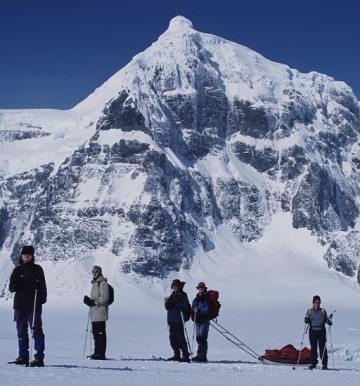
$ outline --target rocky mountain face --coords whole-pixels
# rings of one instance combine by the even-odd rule
[[[214,234],[219,227],[226,227],[234,237],[244,243],[260,239],[278,211],[291,212],[293,228],[307,228],[327,249],[324,258],[328,266],[360,281],[359,259],[357,254],[360,244],[358,229],[360,177],[360,150],[359,146],[360,114],[359,103],[349,87],[319,73],[302,74],[284,65],[271,62],[247,48],[212,35],[197,32],[186,18],[178,17],[172,20],[168,30],[150,47],[136,57],[92,96],[74,108],[72,113],[85,121],[89,110],[93,112],[86,137],[76,136],[76,147],[63,158],[50,152],[46,163],[43,156],[29,170],[12,172],[3,158],[0,164],[0,249],[16,261],[21,245],[29,240],[37,247],[37,255],[44,260],[80,260],[89,255],[107,253],[117,260],[121,272],[162,278],[182,267],[189,268],[198,250],[209,251],[215,248]],[[54,131],[46,125],[35,124],[23,116],[9,126],[8,111],[0,113],[0,140],[3,146],[12,146],[15,142],[28,148],[29,141],[54,141]]]

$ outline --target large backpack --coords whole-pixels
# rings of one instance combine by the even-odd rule
[[[107,282],[108,286],[109,297],[108,300],[107,305],[111,305],[114,301],[114,288],[108,283]],[[100,281],[98,284],[100,288]]]
[[[210,300],[210,310],[208,318],[210,320],[217,318],[219,316],[219,312],[221,305],[221,304],[218,300],[219,296],[219,292],[216,290],[209,290],[208,293]]]
[[[183,317],[185,322],[189,321],[191,314],[191,306],[189,302],[188,303],[186,306],[185,310],[183,312]]]
[[[191,306],[188,299],[187,295],[184,293],[185,294],[187,305],[186,303],[185,308],[182,312],[182,316],[185,322],[189,321],[191,314]],[[185,284],[185,283],[183,280],[181,283],[180,281],[180,288],[182,292]]]
[[[108,283],[109,294],[108,305],[111,305],[114,301],[114,288]]]

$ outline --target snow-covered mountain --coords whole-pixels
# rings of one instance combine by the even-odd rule
[[[290,228],[306,228],[320,244],[327,265],[360,282],[358,250],[360,246],[359,228],[360,152],[359,144],[360,116],[359,102],[348,85],[316,72],[304,74],[285,65],[270,61],[248,48],[213,35],[196,31],[189,20],[179,16],[171,20],[169,27],[148,49],[138,55],[85,100],[69,111],[45,110],[0,110],[0,261],[4,283],[23,243],[33,242],[37,258],[55,267],[78,267],[80,284],[94,261],[109,266],[114,274],[121,272],[128,275],[164,278],[171,272],[192,267],[195,257],[217,250],[219,233],[239,243],[253,243],[263,238],[276,215],[290,214],[292,225],[285,223],[279,243],[285,241]],[[66,280],[60,268],[56,279],[61,283]]]

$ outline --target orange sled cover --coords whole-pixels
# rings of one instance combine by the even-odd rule
[[[265,360],[265,362],[274,362],[274,364],[297,364],[299,359],[299,364],[311,364],[311,351],[306,347],[302,349],[300,355],[300,360],[299,357],[299,351],[292,345],[290,344],[285,346],[280,349],[266,349],[264,355],[260,356],[260,360]]]

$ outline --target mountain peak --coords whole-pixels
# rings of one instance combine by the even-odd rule
[[[182,16],[177,16],[170,20],[168,31],[174,32],[185,28],[193,28],[192,22],[186,18]]]
[[[258,242],[260,250],[264,250],[264,238],[276,215],[288,215],[288,222],[281,221],[281,227],[288,236],[290,227],[310,232],[319,240],[319,250],[307,249],[296,254],[312,254],[315,260],[322,255],[329,266],[360,282],[359,256],[356,252],[360,247],[358,192],[360,188],[360,148],[358,144],[360,129],[359,103],[349,88],[324,75],[315,73],[303,74],[284,65],[272,62],[250,49],[208,33],[196,32],[188,19],[178,16],[171,20],[167,31],[73,110],[61,114],[50,111],[36,115],[32,112],[0,112],[0,282],[5,286],[9,271],[8,255],[16,263],[20,247],[30,240],[37,246],[40,259],[59,264],[59,270],[70,261],[77,262],[82,272],[98,262],[111,262],[112,271],[163,279],[171,273],[192,268],[193,262],[213,251],[222,250],[225,244],[238,249],[238,243]],[[287,238],[278,248],[289,249]],[[269,259],[278,252],[270,249]],[[32,152],[21,152],[25,145]]]

